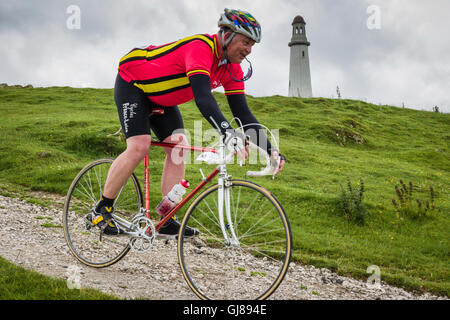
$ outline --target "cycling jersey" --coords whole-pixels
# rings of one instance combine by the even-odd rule
[[[225,64],[220,64],[219,54],[217,44],[217,35],[202,34],[184,38],[180,40],[159,46],[152,45],[144,48],[135,48],[120,59],[119,68],[119,74],[126,81],[141,89],[152,102],[162,106],[173,106],[185,103],[194,98],[189,79],[191,75],[201,74],[208,75],[211,80],[211,89],[223,86],[226,95],[245,94],[244,82],[233,81]],[[240,64],[229,64],[230,71],[234,77],[239,79],[243,77],[243,73]]]

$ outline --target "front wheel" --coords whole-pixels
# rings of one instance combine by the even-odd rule
[[[281,205],[275,197],[265,189],[253,183],[245,181],[230,181],[228,185],[222,189],[219,185],[215,185],[202,192],[191,205],[187,211],[182,222],[178,239],[178,256],[183,275],[189,286],[200,299],[236,299],[241,300],[266,299],[276,290],[287,272],[291,254],[292,240],[290,227],[288,219]],[[198,229],[200,233],[197,237],[189,239],[181,236],[187,226]],[[221,219],[219,213],[222,206],[225,218]]]

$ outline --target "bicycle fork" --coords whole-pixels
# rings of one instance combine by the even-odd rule
[[[219,178],[218,202],[219,218],[220,225],[225,241],[225,245],[233,247],[239,247],[240,245],[238,238],[234,229],[234,224],[231,215],[230,191],[231,183],[228,179]],[[225,216],[227,222],[225,224]],[[230,236],[228,233],[229,230]]]
[[[234,229],[234,224],[231,215],[230,189],[232,184],[231,179],[231,175],[228,175],[226,169],[226,165],[219,165],[219,172],[220,172],[218,180],[218,209],[219,221],[223,236],[225,241],[225,245],[233,247],[239,247],[240,245],[238,238]],[[219,150],[219,154],[224,158],[225,146],[221,145]],[[224,221],[226,216],[226,222]]]

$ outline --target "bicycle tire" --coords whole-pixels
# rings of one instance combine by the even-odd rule
[[[290,261],[292,248],[292,235],[288,218],[282,206],[275,196],[264,188],[252,182],[241,180],[232,180],[229,187],[225,187],[230,190],[230,204],[234,211],[234,221],[231,222],[240,242],[239,249],[222,242],[224,238],[217,215],[217,210],[210,208],[217,205],[214,200],[218,195],[219,185],[212,186],[201,193],[191,204],[182,220],[179,234],[177,252],[182,273],[188,285],[198,297],[205,300],[216,299],[235,300],[263,300],[268,298],[279,286],[287,272]],[[200,233],[196,238],[187,239],[182,236],[187,225],[199,229]],[[246,209],[246,211],[237,214],[239,209]]]
[[[63,225],[65,240],[71,252],[80,262],[91,267],[100,268],[107,267],[121,260],[130,251],[129,239],[126,235],[107,236],[103,234],[100,239],[100,229],[96,226],[88,224],[86,216],[89,214],[99,200],[102,194],[102,189],[110,166],[114,160],[110,158],[103,158],[94,161],[86,165],[77,175],[74,179],[68,191],[65,201],[63,215]],[[118,215],[128,220],[138,213],[143,204],[141,187],[135,174],[133,173],[115,200],[115,208],[114,215]]]

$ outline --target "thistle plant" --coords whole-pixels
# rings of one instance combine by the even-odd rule
[[[409,182],[408,186],[401,180],[399,180],[401,186],[395,185],[395,192],[397,196],[397,200],[392,198],[392,202],[395,208],[399,219],[403,219],[406,217],[414,219],[418,219],[432,216],[436,212],[435,201],[436,197],[435,192],[432,186],[430,186],[429,191],[429,199],[425,200],[418,199],[414,199],[413,192],[419,188],[415,187],[411,181]]]
[[[340,200],[340,204],[343,214],[349,221],[353,221],[359,224],[364,224],[367,212],[362,202],[364,193],[365,192],[363,179],[361,177],[360,180],[359,188],[354,189],[348,176],[347,179],[347,191],[339,181],[339,184],[341,189]]]

